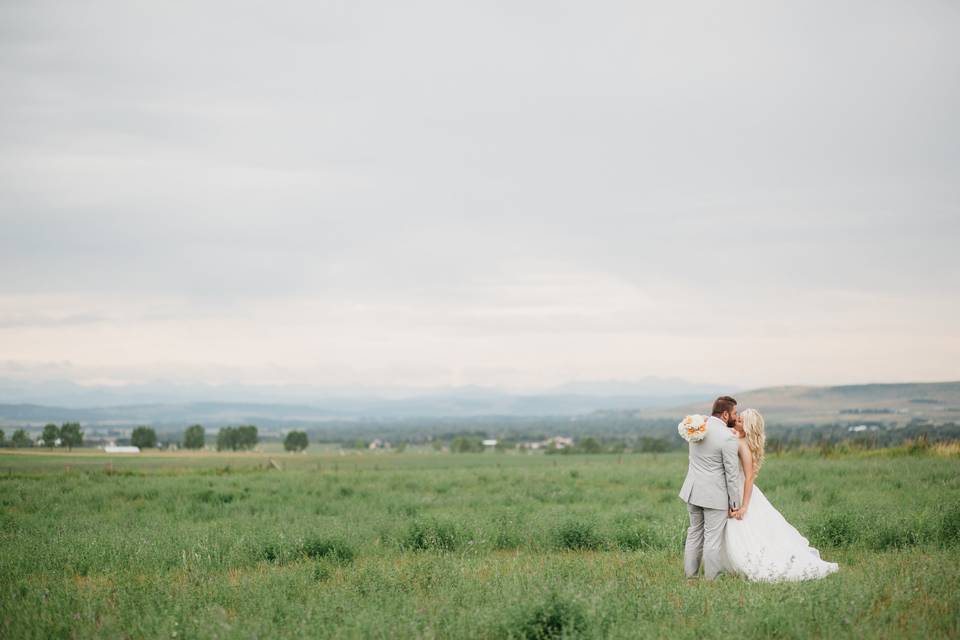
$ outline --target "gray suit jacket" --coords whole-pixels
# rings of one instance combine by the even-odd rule
[[[740,506],[743,486],[738,455],[739,442],[737,437],[731,433],[721,419],[711,416],[707,422],[707,433],[701,441],[689,443],[689,457],[688,472],[679,495],[685,501],[693,505],[713,509],[736,509]]]

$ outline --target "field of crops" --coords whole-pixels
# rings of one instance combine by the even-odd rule
[[[814,451],[770,456],[757,482],[772,502],[842,570],[819,582],[766,585],[726,576],[714,583],[688,582],[681,573],[686,510],[677,495],[686,467],[685,454],[576,456],[398,453],[340,456],[329,454],[158,454],[127,458],[77,451],[71,454],[7,453],[0,455],[0,638],[98,637],[173,638],[377,637],[505,638],[510,637],[714,638],[891,637],[940,638],[960,635],[960,457],[887,450],[822,457]]]

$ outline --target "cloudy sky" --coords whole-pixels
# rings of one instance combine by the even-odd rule
[[[0,15],[0,376],[119,383],[153,380],[411,386],[478,384],[526,390],[568,381],[671,376],[743,386],[959,379],[960,375],[960,124],[960,8],[953,2],[564,2],[180,2],[5,0]]]

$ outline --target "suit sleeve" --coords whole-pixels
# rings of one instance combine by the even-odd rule
[[[723,444],[721,448],[721,453],[724,469],[724,473],[729,506],[733,509],[737,509],[741,504],[743,486],[739,471],[739,444],[737,438],[728,438]]]

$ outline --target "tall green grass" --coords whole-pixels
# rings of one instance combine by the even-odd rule
[[[428,637],[463,638],[634,637],[720,638],[733,632],[743,637],[957,637],[960,605],[960,459],[922,454],[889,456],[805,453],[770,457],[757,482],[767,496],[842,571],[814,583],[762,585],[727,576],[714,583],[684,580],[681,565],[687,511],[677,495],[687,463],[684,455],[591,456],[401,455],[340,458],[281,457],[282,472],[245,458],[188,458],[182,463],[109,464],[103,457],[65,471],[62,456],[0,455],[0,638],[82,637]]]

